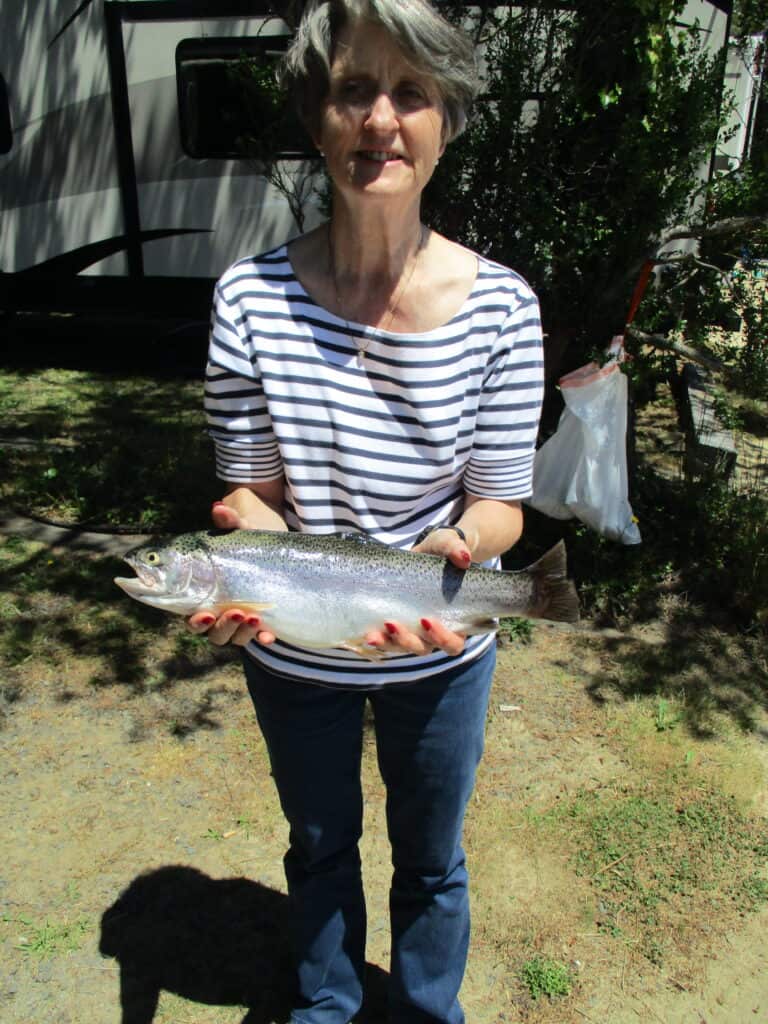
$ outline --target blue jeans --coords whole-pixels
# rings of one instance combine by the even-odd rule
[[[366,691],[332,689],[273,676],[245,655],[247,683],[267,745],[282,808],[290,826],[290,845],[284,861],[291,907],[292,939],[298,979],[298,1001],[291,1018],[293,1024],[348,1024],[361,1005],[365,956],[366,918],[358,845],[362,830],[363,803],[360,776],[364,706],[368,699],[373,708],[379,767],[387,790],[386,815],[394,869],[390,893],[391,941],[389,1019],[397,1024],[464,1024],[458,997],[467,958],[470,925],[465,858],[461,843],[464,815],[483,748],[485,719],[496,654],[493,646],[473,662],[425,680]]]

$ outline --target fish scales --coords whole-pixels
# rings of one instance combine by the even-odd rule
[[[265,531],[211,531],[186,534],[132,551],[125,559],[137,573],[136,578],[118,578],[114,581],[136,600],[185,616],[206,608],[218,613],[233,607],[257,611],[265,627],[287,642],[310,648],[347,647],[371,657],[364,645],[364,635],[391,620],[418,631],[421,618],[437,618],[449,628],[467,634],[492,631],[499,616],[512,615],[572,620],[578,619],[578,599],[565,571],[565,550],[562,542],[526,570],[496,571],[473,565],[464,571],[439,556],[402,551],[360,534],[308,534]]]

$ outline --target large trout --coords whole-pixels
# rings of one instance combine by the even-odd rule
[[[418,633],[421,618],[436,618],[448,628],[467,635],[496,630],[498,616],[515,616],[574,621],[580,616],[574,584],[566,578],[565,546],[561,541],[531,566],[519,571],[497,571],[474,565],[463,571],[439,556],[400,550],[359,534],[310,534],[248,530],[210,531],[183,534],[159,544],[142,546],[125,556],[137,577],[115,579],[115,583],[137,601],[184,616],[205,608],[219,614],[231,607],[258,613],[265,628],[287,643],[309,648],[344,647],[367,657],[376,656],[363,640],[367,633],[393,620]]]

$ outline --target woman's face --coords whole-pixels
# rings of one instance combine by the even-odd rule
[[[444,148],[442,104],[433,80],[414,69],[383,27],[363,20],[345,28],[338,38],[331,70],[329,93],[321,109],[320,130],[315,142],[325,154],[328,171],[337,189],[344,194],[405,202],[417,198],[432,175],[435,165]]]

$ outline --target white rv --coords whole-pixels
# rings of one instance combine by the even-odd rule
[[[244,114],[231,68],[246,56],[274,57],[285,48],[290,29],[279,13],[287,4],[235,0],[1,0],[0,23],[0,308],[11,289],[24,307],[49,305],[55,292],[61,305],[78,293],[85,297],[111,282],[118,294],[129,295],[131,281],[142,298],[151,284],[168,299],[182,279],[214,279],[237,257],[269,247],[298,232],[286,198],[258,172],[258,165],[238,152]],[[308,140],[298,132],[287,144],[286,170],[301,177],[315,164]],[[308,228],[321,216],[315,206],[306,211]],[[200,288],[201,310],[210,300],[210,289]]]

